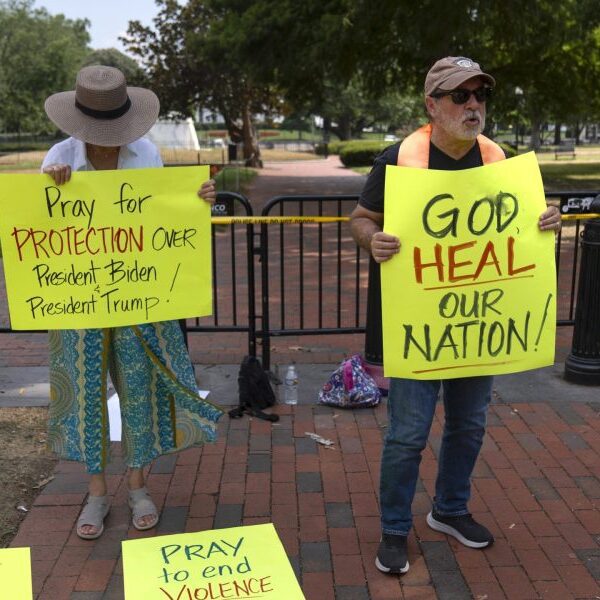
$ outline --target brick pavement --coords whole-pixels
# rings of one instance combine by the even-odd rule
[[[281,419],[277,425],[254,419],[222,420],[218,443],[156,460],[151,469],[147,483],[163,513],[158,528],[143,535],[155,535],[273,521],[308,600],[495,599],[594,599],[600,596],[600,424],[598,404],[574,403],[563,407],[540,402],[504,404],[500,398],[490,409],[488,433],[474,474],[471,510],[497,536],[495,545],[484,551],[471,550],[428,528],[424,519],[430,507],[442,426],[439,410],[424,454],[414,506],[415,528],[409,539],[410,572],[401,578],[379,574],[373,563],[380,532],[377,499],[379,459],[386,420],[385,407],[349,412],[309,405],[276,406]],[[39,600],[86,600],[123,598],[120,541],[142,535],[130,527],[123,466],[117,457],[107,474],[114,503],[103,536],[95,542],[81,541],[73,530],[85,492],[85,477],[79,465],[60,461],[54,478],[40,494],[11,545],[32,547],[34,588]],[[335,449],[327,449],[304,436],[308,430],[335,441]]]

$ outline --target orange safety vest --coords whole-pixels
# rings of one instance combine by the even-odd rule
[[[404,139],[400,146],[398,154],[397,165],[418,168],[428,168],[429,160],[430,141],[432,128],[431,124],[427,124],[414,132]],[[483,163],[485,165],[505,159],[505,155],[500,146],[488,138],[480,134],[477,137]]]

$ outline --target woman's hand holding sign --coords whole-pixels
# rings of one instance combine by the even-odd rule
[[[56,185],[61,185],[69,181],[71,176],[71,167],[66,164],[52,164],[47,166],[43,170],[43,172],[51,176],[53,179]]]
[[[202,184],[201,189],[197,192],[199,197],[207,202],[212,205],[215,203],[217,193],[216,188],[215,179],[210,179]]]

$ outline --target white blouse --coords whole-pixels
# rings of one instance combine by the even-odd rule
[[[120,148],[117,169],[125,169],[163,167],[163,163],[158,149],[151,141],[145,138],[141,138]],[[42,172],[46,166],[54,164],[69,164],[73,171],[82,171],[91,170],[87,160],[85,143],[70,136],[69,138],[52,146],[44,158],[41,168]]]

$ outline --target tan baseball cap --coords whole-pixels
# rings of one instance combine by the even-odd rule
[[[439,90],[446,91],[450,91],[455,89],[468,79],[475,77],[480,77],[492,86],[495,86],[495,81],[492,76],[482,71],[479,64],[466,57],[454,57],[450,56],[438,60],[431,68],[427,74],[424,87],[425,95],[428,96]]]

